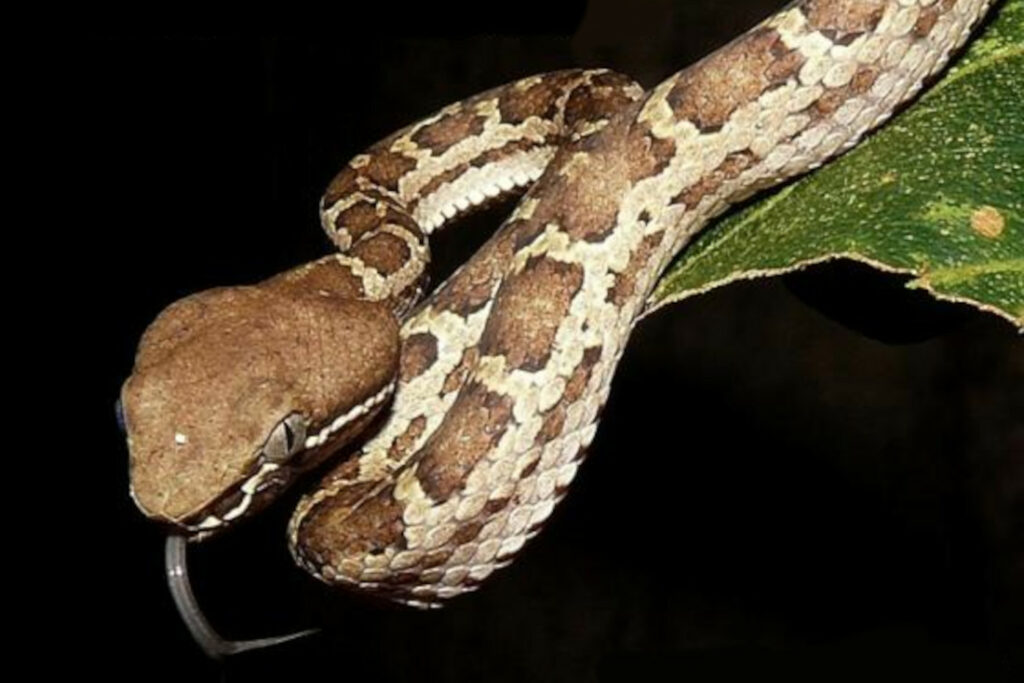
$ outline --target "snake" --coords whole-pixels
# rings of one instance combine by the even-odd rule
[[[327,467],[299,502],[287,527],[288,547],[296,563],[318,580],[415,607],[430,608],[477,589],[494,571],[511,563],[565,495],[595,434],[619,358],[661,272],[704,226],[735,203],[819,166],[856,145],[938,74],[992,6],[991,0],[797,0],[698,62],[646,90],[626,76],[603,69],[574,69],[528,77],[452,104],[373,145],[350,161],[328,186],[320,205],[321,223],[338,252],[249,286],[217,288],[186,297],[165,309],[145,332],[119,401],[129,445],[130,492],[142,512],[193,540],[214,536],[267,506],[308,469]],[[430,235],[470,210],[521,193],[513,212],[476,254],[426,297]]]

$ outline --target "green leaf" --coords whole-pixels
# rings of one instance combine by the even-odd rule
[[[956,67],[912,107],[841,159],[718,222],[699,236],[665,273],[648,303],[649,311],[737,280],[776,275],[834,259],[854,259],[887,271],[913,275],[907,287],[924,289],[941,299],[964,302],[1001,316],[1024,330],[1024,0],[1010,0]]]

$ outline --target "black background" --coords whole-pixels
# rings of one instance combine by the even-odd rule
[[[138,514],[127,495],[126,449],[111,410],[143,327],[171,300],[210,286],[253,282],[327,252],[314,211],[319,194],[344,161],[375,140],[449,102],[527,74],[578,65],[615,67],[649,86],[731,38],[782,4],[778,2],[518,2],[509,4],[339,7],[328,11],[247,14],[198,8],[88,17],[75,40],[59,46],[59,101],[69,112],[49,199],[63,202],[54,240],[68,238],[64,336],[73,363],[91,376],[76,384],[87,442],[64,450],[61,472],[75,495],[37,525],[50,529],[46,552],[80,546],[76,563],[44,562],[52,585],[71,589],[45,609],[46,636],[82,647],[88,669],[149,679],[458,680],[735,679],[786,671],[829,679],[1000,680],[1021,637],[1024,492],[1021,341],[1005,321],[902,292],[900,280],[856,266],[834,265],[784,280],[736,285],[662,311],[640,323],[624,358],[591,456],[545,531],[477,593],[430,614],[383,606],[327,590],[290,565],[283,528],[297,492],[262,519],[192,552],[195,587],[212,620],[228,636],[255,637],[313,625],[325,632],[302,643],[242,657],[223,668],[204,660],[177,618],[162,579],[162,531]],[[492,210],[443,235],[434,252],[441,274],[469,252],[503,216]]]

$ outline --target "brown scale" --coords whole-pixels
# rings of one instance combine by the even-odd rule
[[[582,284],[583,270],[580,265],[543,257],[534,257],[528,260],[523,270],[508,277],[497,291],[487,324],[480,340],[479,347],[481,355],[501,355],[506,359],[507,367],[533,371],[543,368],[549,359],[553,342],[559,327]]]
[[[442,548],[430,551],[426,553],[420,563],[420,566],[428,570],[443,564],[451,557],[454,550],[455,549],[447,546]],[[439,574],[438,579],[441,578]]]
[[[355,552],[370,554],[380,553],[389,546],[404,549],[404,524],[402,520],[402,505],[395,500],[392,486],[379,491],[367,499],[362,499],[357,507],[352,508],[342,503],[318,507],[311,511],[304,524],[305,553],[331,559],[339,547],[346,549],[346,554]],[[348,500],[348,496],[343,494],[343,500]]]
[[[871,65],[861,65],[846,85],[835,88],[826,89],[818,99],[804,111],[810,115],[812,122],[829,116],[838,110],[840,106],[851,98],[868,92],[878,76],[879,71],[878,67]]]
[[[493,498],[488,500],[485,505],[484,510],[488,515],[494,515],[500,512],[505,508],[506,508],[511,501],[511,497],[501,497],[497,498]]]
[[[558,173],[548,174],[544,195],[548,200],[538,205],[528,224],[514,223],[515,239],[521,245],[553,223],[572,239],[597,243],[602,241],[615,229],[619,206],[618,199],[638,180],[656,174],[668,164],[675,152],[674,142],[655,138],[643,124],[629,125],[639,105],[633,105],[620,114],[599,134],[571,144],[560,150],[552,164],[559,169]],[[575,182],[580,175],[587,177],[588,183]],[[599,138],[603,146],[594,150]]]
[[[542,426],[534,441],[535,445],[542,446],[559,437],[562,432],[568,408],[581,398],[590,379],[593,368],[600,359],[602,352],[602,347],[589,347],[584,352],[582,361],[574,370],[567,382],[562,395],[558,402],[546,412]],[[524,471],[524,476],[528,476],[536,466],[536,461],[531,463],[529,472]]]
[[[578,78],[578,74],[571,72],[556,72],[525,87],[514,87],[503,90],[498,100],[498,108],[503,122],[511,124],[519,124],[532,117],[551,119],[557,114],[556,106],[566,87]]]
[[[422,332],[411,335],[405,339],[402,350],[399,376],[402,383],[407,383],[432,367],[438,356],[438,340],[434,335],[428,332]]]
[[[483,131],[487,120],[486,116],[479,114],[469,108],[463,108],[458,111],[444,116],[435,122],[425,126],[416,131],[411,137],[412,141],[421,146],[428,148],[433,156],[441,155],[454,145],[467,139],[478,135]]]
[[[860,34],[873,31],[882,17],[887,4],[887,0],[803,0],[797,4],[803,11],[811,28],[826,35],[841,36],[849,34]]]
[[[360,190],[358,179],[361,173],[347,164],[330,182],[325,191],[321,201],[324,206],[330,206],[336,203],[342,199]]]
[[[459,178],[474,165],[470,162],[464,162],[452,168],[437,174],[424,184],[421,193],[424,196],[428,196],[436,192],[442,187],[451,183]],[[411,205],[415,206],[420,203],[415,201]],[[537,145],[530,145],[531,147]]]
[[[393,441],[388,450],[388,459],[393,462],[403,462],[408,454],[411,452],[415,444],[426,428],[427,421],[426,417],[421,415],[411,420],[406,429]]]
[[[453,492],[461,489],[466,475],[497,443],[512,420],[512,397],[489,391],[483,385],[472,383],[464,387],[449,410],[444,422],[431,436],[417,454],[416,477],[425,493],[435,502],[445,502]]]
[[[471,521],[458,526],[449,543],[456,546],[467,543],[475,539],[479,534],[483,526],[482,521]]]
[[[919,14],[918,18],[913,29],[913,34],[915,37],[922,38],[930,34],[945,8],[942,8],[939,3],[927,7],[921,8]]]
[[[371,155],[368,163],[360,171],[377,185],[398,194],[400,180],[418,165],[416,160],[399,153],[388,151],[381,151]]]
[[[645,236],[624,270],[615,274],[614,284],[608,291],[606,299],[618,306],[622,306],[635,293],[637,275],[647,264],[650,257],[660,246],[665,235],[664,231]]]
[[[681,72],[666,99],[678,118],[692,122],[702,133],[718,132],[737,109],[756,100],[766,91],[783,84],[798,73],[803,61],[798,52],[786,48],[777,31],[769,28],[758,28],[741,40],[731,43],[702,61],[699,68]]]
[[[385,224],[393,224],[403,228],[419,241],[425,241],[425,237],[416,221],[392,199],[375,190],[360,190],[364,199],[339,212],[330,228],[335,232],[347,234],[353,243]]]
[[[434,308],[439,311],[450,311],[462,317],[466,317],[479,310],[489,303],[495,287],[502,277],[504,264],[510,260],[513,252],[514,245],[508,237],[489,240],[478,252],[471,261],[460,267],[440,290],[436,293],[431,302]]]
[[[469,372],[475,367],[480,355],[480,351],[475,347],[471,347],[464,350],[458,365],[447,375],[441,389],[442,394],[449,394],[464,385]]]
[[[576,88],[571,94],[565,105],[565,128],[571,130],[580,123],[597,119],[610,118],[633,103],[634,99],[626,93],[633,83],[627,76],[613,72],[608,72],[595,75],[591,79],[592,88]]]
[[[360,260],[365,266],[373,269],[385,277],[392,275],[400,270],[409,261],[411,254],[409,247],[404,240],[392,234],[385,232],[379,232],[356,243],[349,252],[351,256]]]
[[[522,138],[509,141],[500,146],[485,150],[468,162],[468,167],[481,168],[510,157],[533,150],[540,146],[548,146],[558,144],[561,138],[550,136],[545,138],[539,143],[534,140]]]
[[[724,182],[737,178],[742,172],[760,160],[748,149],[728,155],[721,165],[679,194],[672,198],[671,204],[681,204],[691,209],[696,207],[702,198],[716,192]]]

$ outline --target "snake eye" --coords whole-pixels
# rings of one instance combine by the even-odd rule
[[[116,422],[122,435],[126,436],[126,425],[123,406],[120,396],[115,402],[114,409]]]
[[[302,416],[296,413],[288,416],[283,423],[285,427],[288,440],[288,444],[289,452],[293,455],[304,449],[306,436],[306,421]]]
[[[282,463],[288,460],[304,447],[305,437],[305,422],[300,414],[292,414],[277,424],[264,445],[262,451],[263,456],[268,462]]]

